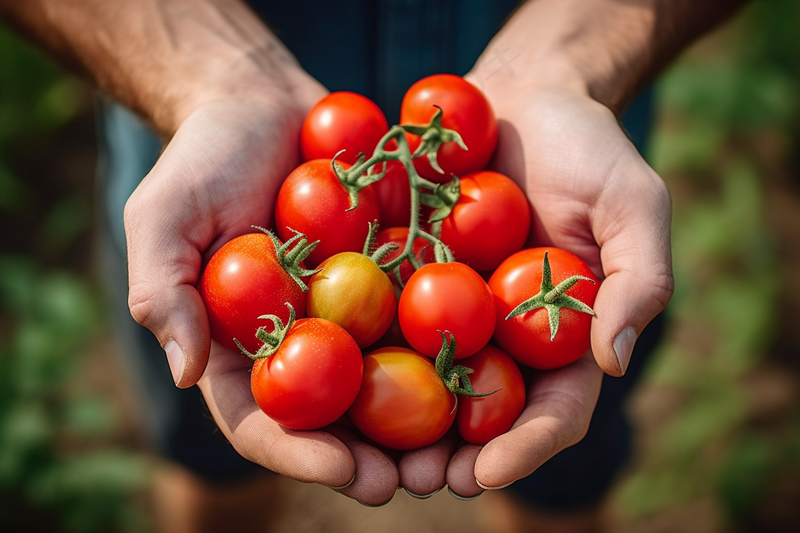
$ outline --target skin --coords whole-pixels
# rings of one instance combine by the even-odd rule
[[[222,243],[249,230],[251,224],[267,225],[280,181],[298,162],[297,140],[304,115],[326,91],[301,69],[281,43],[237,0],[181,0],[110,2],[102,0],[0,0],[0,16],[148,121],[169,142],[160,159],[129,200],[125,212],[132,316],[152,331],[164,347],[177,387],[199,386],[221,431],[243,457],[292,478],[337,487],[346,495],[370,506],[388,502],[399,485],[421,497],[447,484],[454,495],[470,497],[520,479],[584,435],[598,396],[603,371],[618,377],[625,372],[636,336],[667,303],[673,291],[670,252],[670,198],[664,183],[641,158],[619,127],[617,118],[631,97],[684,47],[732,12],[740,2],[673,0],[537,0],[523,4],[487,48],[467,78],[485,92],[498,117],[500,132],[493,167],[519,182],[535,209],[531,236],[538,244],[563,247],[582,257],[604,281],[595,305],[591,353],[564,369],[538,374],[531,386],[527,406],[512,430],[483,446],[456,447],[448,438],[394,461],[344,428],[307,432],[286,431],[259,410],[249,392],[248,361],[210,341],[207,318],[195,286],[201,266]],[[512,61],[504,69],[497,56],[507,50]]]

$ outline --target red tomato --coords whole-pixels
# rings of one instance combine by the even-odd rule
[[[397,347],[387,347],[375,351],[364,357],[364,375],[360,391],[348,412],[350,419],[366,437],[380,445],[397,450],[412,450],[431,444],[442,438],[451,426],[456,416],[457,396],[447,388],[437,373],[431,360],[411,350]]]
[[[387,254],[381,262],[381,264],[387,264],[400,255],[405,247],[408,236],[409,227],[391,227],[380,231],[376,234],[375,243],[375,249],[380,248],[382,245],[390,243],[396,244],[399,248]],[[435,261],[433,251],[433,246],[423,238],[418,237],[415,241],[412,247],[412,251],[421,263],[431,262]],[[405,283],[414,272],[413,265],[406,259],[400,266],[400,274],[402,282]],[[394,272],[387,272],[393,282],[397,282]]]
[[[558,311],[559,322],[556,335],[552,337],[548,310],[544,308],[533,309],[507,320],[507,316],[520,304],[541,292],[542,285],[544,255],[548,253],[552,284],[556,285],[575,275],[587,277],[595,282],[580,280],[563,294],[588,306],[593,306],[599,286],[596,278],[587,264],[571,253],[557,248],[534,248],[520,251],[506,259],[491,276],[489,283],[496,305],[496,325],[494,338],[499,345],[519,363],[537,369],[555,369],[574,362],[590,349],[591,314],[564,307]]]
[[[371,185],[359,191],[359,206],[349,212],[350,200],[348,193],[331,168],[331,161],[327,159],[316,159],[302,164],[290,173],[280,188],[276,203],[275,214],[277,234],[284,240],[294,235],[288,228],[304,233],[310,242],[320,240],[319,244],[305,261],[308,266],[313,268],[327,258],[337,253],[348,251],[362,251],[369,229],[369,223],[380,219],[376,197]],[[349,168],[348,164],[343,164],[343,168]]]
[[[402,163],[396,160],[392,160],[387,162],[387,171],[383,178],[373,184],[377,197],[381,214],[381,222],[386,227],[406,226],[410,225],[411,203],[411,197],[408,176]]]
[[[462,396],[459,400],[459,407],[457,415],[457,423],[460,434],[468,442],[481,445],[508,431],[519,417],[525,405],[526,395],[523,377],[515,361],[503,351],[492,345],[487,345],[477,353],[459,363],[474,370],[468,377],[475,392],[480,393],[497,392],[483,397]]]
[[[400,124],[427,125],[437,110],[435,104],[443,110],[442,125],[459,133],[468,149],[466,152],[454,142],[443,143],[438,152],[438,163],[445,172],[441,175],[431,167],[426,157],[415,158],[414,164],[420,175],[430,180],[438,182],[448,182],[452,173],[460,177],[468,173],[483,169],[491,158],[497,142],[498,132],[497,122],[493,111],[488,101],[480,90],[461,77],[448,74],[438,74],[421,79],[410,87],[401,103]],[[408,134],[407,137],[412,153],[420,143],[420,137]]]
[[[484,347],[491,338],[495,325],[495,304],[489,287],[477,272],[462,263],[432,263],[422,267],[411,276],[400,297],[398,313],[403,334],[414,349],[429,357],[435,358],[443,345],[440,331],[450,331],[456,340],[455,359],[467,357]]]
[[[298,316],[304,317],[306,297],[299,285],[295,282],[277,260],[275,246],[266,233],[253,233],[236,237],[221,247],[211,258],[205,268],[198,284],[198,290],[204,302],[209,319],[212,338],[230,350],[240,351],[232,339],[236,338],[249,351],[254,352],[262,345],[255,337],[256,330],[264,323],[258,317],[265,314],[277,315],[285,322],[290,318],[285,302],[293,306]]]
[[[381,109],[369,99],[356,93],[342,91],[331,93],[319,101],[309,112],[302,127],[300,139],[301,153],[304,162],[316,159],[332,159],[336,153],[343,149],[347,150],[337,159],[352,164],[356,161],[359,153],[364,153],[368,159],[382,136],[388,132],[388,123]]]
[[[316,317],[330,320],[344,328],[355,340],[360,348],[365,348],[376,342],[388,329],[396,314],[397,302],[392,284],[384,273],[370,258],[360,253],[344,252],[330,257],[318,266],[323,269],[311,277],[308,284],[307,301],[307,312],[309,317]]]
[[[514,181],[500,173],[485,170],[469,174],[460,179],[460,196],[451,213],[442,222],[440,238],[449,246],[456,259],[479,271],[491,271],[506,258],[524,247],[530,228],[530,210],[528,201],[524,193]]]
[[[358,393],[362,377],[363,366],[361,353],[356,343],[346,331],[331,321],[310,318],[297,321],[289,330],[276,352],[270,356],[256,360],[251,373],[251,389],[257,404],[271,419],[291,429],[302,430],[318,429],[334,422],[347,411]]]

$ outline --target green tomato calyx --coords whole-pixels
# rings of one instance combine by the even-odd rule
[[[290,303],[286,302],[286,305],[289,309],[290,316],[285,326],[279,317],[275,315],[262,315],[257,318],[271,320],[274,326],[272,332],[267,332],[265,326],[261,326],[257,329],[255,337],[263,343],[255,354],[249,352],[236,338],[234,341],[244,355],[255,361],[261,359],[269,357],[277,351],[282,343],[287,333],[294,324],[296,317],[294,309]]]
[[[542,308],[547,310],[551,335],[549,340],[553,341],[558,331],[560,318],[560,310],[564,307],[595,316],[595,313],[591,307],[577,299],[565,294],[567,290],[581,280],[596,283],[593,279],[578,275],[572,276],[557,285],[553,285],[550,265],[547,252],[545,250],[542,271],[542,279],[540,292],[531,298],[523,302],[513,309],[504,320],[508,320],[529,311]]]
[[[456,340],[454,335],[449,331],[444,331],[439,330],[442,340],[442,347],[435,360],[435,366],[437,373],[450,391],[458,395],[462,395],[472,397],[483,397],[491,395],[500,390],[500,389],[487,393],[475,393],[468,375],[474,372],[473,369],[460,365],[453,366],[456,349]]]
[[[281,266],[294,281],[299,285],[303,292],[309,291],[307,285],[303,282],[302,277],[308,277],[320,271],[320,269],[314,270],[309,270],[300,265],[317,246],[320,241],[318,240],[312,243],[308,243],[308,239],[303,233],[287,227],[295,235],[282,244],[275,234],[264,228],[257,226],[252,227],[262,231],[269,236],[275,248],[277,260]]]

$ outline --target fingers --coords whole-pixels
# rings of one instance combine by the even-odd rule
[[[397,467],[392,459],[375,447],[364,442],[352,431],[342,427],[329,427],[328,430],[346,445],[352,455],[355,462],[355,477],[349,486],[336,490],[342,494],[356,500],[363,505],[370,506],[381,506],[389,502],[393,497],[399,485],[399,476]]]
[[[623,175],[618,181],[626,183],[622,191],[614,181],[600,200],[601,207],[592,225],[603,229],[596,234],[600,249],[604,280],[600,287],[594,307],[596,315],[591,332],[592,348],[599,366],[609,375],[622,376],[627,369],[636,339],[647,324],[666,307],[674,288],[670,240],[671,203],[668,191],[662,180],[636,155],[626,160],[622,159],[614,171]]]
[[[451,491],[462,496],[476,495],[479,489],[499,489],[529,475],[558,452],[580,441],[586,433],[599,394],[603,373],[588,353],[581,360],[561,369],[537,373],[531,382],[526,408],[510,431],[492,440],[479,450],[473,446],[468,446],[458,451],[448,467],[447,481]]]
[[[223,349],[214,343],[207,371],[198,384],[213,417],[222,432],[237,451],[245,458],[275,472],[300,481],[318,483],[335,488],[345,487],[352,482],[356,471],[356,461],[348,446],[326,431],[294,431],[283,427],[266,416],[257,406],[250,391],[249,368],[251,364],[245,357]]]
[[[459,499],[466,500],[473,499],[480,495],[485,489],[478,485],[475,473],[475,464],[483,446],[468,444],[459,449],[453,456],[450,461],[447,470],[446,479],[450,494]]]
[[[409,495],[418,499],[426,499],[433,495],[443,488],[446,482],[446,472],[448,463],[455,448],[455,443],[452,435],[448,435],[431,445],[421,449],[407,452],[401,458],[398,466],[400,477],[400,484]]]

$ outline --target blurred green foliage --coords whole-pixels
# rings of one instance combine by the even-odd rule
[[[676,64],[663,77],[659,84],[661,121],[649,159],[674,191],[673,245],[676,292],[668,310],[673,330],[648,370],[647,383],[678,397],[678,404],[661,423],[648,448],[640,451],[638,468],[624,480],[616,495],[621,507],[632,516],[646,516],[697,501],[713,501],[726,521],[719,530],[741,530],[748,516],[767,496],[781,475],[800,477],[800,410],[767,428],[752,424],[754,399],[747,391],[747,378],[757,373],[774,340],[783,280],[773,230],[767,225],[765,191],[768,169],[797,163],[789,147],[800,144],[800,3],[792,0],[753,2],[724,31],[702,42]],[[761,146],[770,144],[766,160]]]
[[[141,531],[146,527],[139,497],[148,477],[148,465],[143,457],[114,443],[119,429],[119,413],[115,405],[97,391],[79,385],[90,350],[105,325],[98,292],[90,281],[64,268],[44,268],[40,257],[59,257],[76,239],[85,238],[91,222],[91,207],[84,191],[56,195],[51,204],[43,204],[40,185],[57,184],[60,176],[31,177],[14,162],[20,149],[47,145],[49,139],[87,109],[87,88],[67,75],[0,26],[0,213],[3,217],[3,250],[0,254],[0,531],[92,532]],[[18,217],[30,213],[36,225],[15,225]],[[24,255],[8,251],[7,244],[26,247]],[[53,161],[54,174],[60,170]]]

